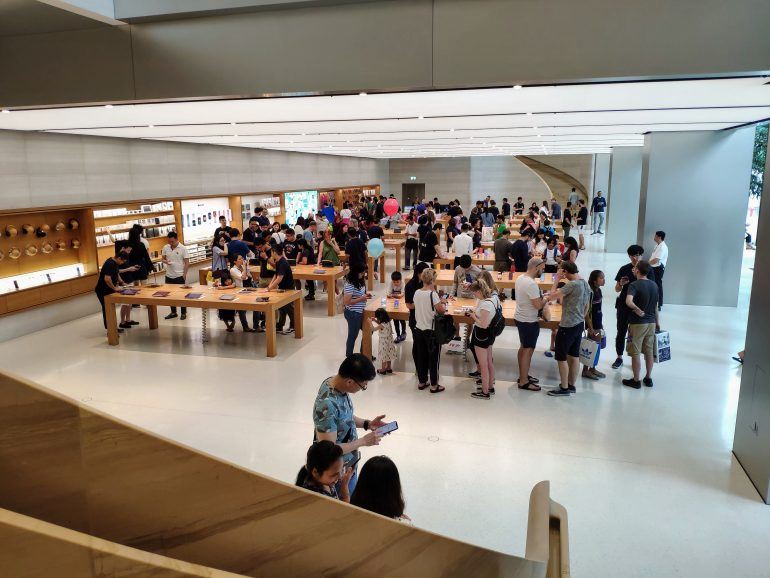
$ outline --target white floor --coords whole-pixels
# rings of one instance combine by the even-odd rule
[[[524,554],[529,490],[538,480],[551,479],[553,497],[567,508],[570,518],[572,572],[576,578],[620,577],[770,577],[770,513],[730,452],[741,371],[730,358],[744,343],[752,255],[746,258],[739,308],[665,306],[662,326],[672,332],[674,360],[655,368],[655,388],[630,391],[619,383],[631,370],[615,371],[608,367],[614,358],[611,343],[599,367],[609,375],[601,382],[578,382],[578,394],[566,400],[515,389],[515,331],[508,329],[496,346],[498,372],[497,395],[491,402],[472,399],[473,382],[463,377],[469,367],[456,357],[443,357],[441,374],[446,393],[434,395],[416,390],[409,341],[403,343],[395,375],[378,379],[354,398],[358,416],[384,414],[399,421],[400,430],[364,455],[388,454],[400,467],[409,514],[420,527],[508,553]],[[311,407],[321,379],[333,374],[344,353],[345,324],[341,317],[327,318],[324,293],[306,307],[305,340],[279,335],[279,357],[266,360],[262,334],[227,334],[218,326],[209,345],[200,344],[200,314],[194,310],[187,321],[164,322],[157,332],[133,328],[117,348],[108,347],[97,315],[1,344],[2,367],[27,377],[150,430],[282,480],[292,480],[312,439]],[[600,267],[611,280],[626,256],[601,252],[595,237],[578,259],[583,274]],[[545,333],[533,368],[544,384],[557,384],[556,364],[541,354],[549,338]],[[613,282],[607,281],[604,311],[609,336],[614,335]]]

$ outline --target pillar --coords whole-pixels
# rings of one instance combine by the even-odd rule
[[[737,412],[733,451],[735,456],[766,503],[770,503],[770,364],[767,357],[770,350],[770,211],[767,197],[770,193],[770,155],[767,156],[761,206],[766,208],[760,210],[757,238],[767,241],[757,245],[745,347],[745,354]]]
[[[638,226],[643,147],[614,147],[612,153],[610,163],[609,188],[607,194],[607,217],[605,241],[605,251],[625,253],[627,247],[636,241],[636,230]]]
[[[636,241],[645,247],[647,259],[654,246],[653,236],[656,229],[665,231],[669,253],[664,282],[664,304],[723,306],[733,307],[737,304],[744,239],[745,221],[748,204],[748,188],[753,153],[754,127],[726,131],[660,132],[645,135],[640,194],[639,214]]]

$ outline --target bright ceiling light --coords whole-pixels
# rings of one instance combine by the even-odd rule
[[[533,126],[534,131],[535,130],[538,130],[538,127],[537,126]]]
[[[2,113],[5,114],[10,114],[11,111],[7,109],[2,109]]]
[[[112,104],[108,104],[103,107],[109,109],[113,108],[113,105]]]
[[[239,136],[238,134],[234,134],[233,137],[238,138]]]
[[[360,91],[359,96],[365,96],[368,94],[365,92],[361,92]]]
[[[520,85],[514,85],[513,88],[515,90],[519,90],[523,87]]]
[[[450,132],[454,132],[456,130],[454,128],[450,128]]]
[[[526,114],[527,116],[531,116],[534,114],[531,112],[527,112]]]
[[[419,119],[421,120],[425,118],[424,117],[423,115],[419,115],[418,118]]]
[[[147,126],[149,127],[147,128],[155,128],[155,126],[151,124]]]
[[[236,124],[235,122],[231,122],[230,124],[231,126],[235,126]]]

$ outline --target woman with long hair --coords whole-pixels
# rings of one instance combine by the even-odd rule
[[[563,260],[575,263],[580,251],[577,240],[573,237],[565,237],[564,242],[565,246],[563,254]]]
[[[471,338],[471,345],[474,349],[475,355],[481,375],[480,389],[470,395],[480,399],[490,399],[490,394],[494,392],[494,382],[495,376],[492,347],[495,340],[495,336],[490,326],[498,311],[501,311],[502,306],[498,297],[481,277],[470,285],[470,290],[478,301],[475,311],[466,311],[466,315],[474,321]]]
[[[212,245],[212,271],[229,270],[229,260],[227,244],[229,237],[226,233],[220,231],[214,238]]]
[[[602,313],[602,303],[603,297],[601,288],[605,283],[605,276],[602,270],[593,270],[590,274],[588,280],[588,284],[592,292],[592,299],[586,326],[588,337],[600,343],[602,337],[603,324]],[[582,376],[594,380],[605,378],[606,374],[597,370],[595,365],[589,367],[584,364]]]
[[[433,334],[433,322],[437,313],[442,314],[446,311],[446,299],[438,295],[434,285],[437,274],[436,269],[426,268],[421,274],[422,287],[414,293],[413,301],[415,314],[414,342],[412,352],[418,376],[418,389],[423,390],[431,386],[430,393],[444,392],[445,388],[438,383],[439,365],[441,345],[435,342]]]
[[[350,500],[351,504],[386,517],[403,521],[412,521],[404,512],[405,506],[399,472],[394,462],[386,456],[376,456],[369,459],[361,469],[356,487]]]
[[[347,322],[348,328],[348,333],[346,343],[346,357],[350,357],[353,353],[357,337],[362,328],[363,314],[367,301],[371,298],[371,294],[367,292],[365,283],[366,267],[359,264],[353,264],[350,269],[347,275],[343,290],[344,316]]]
[[[354,470],[350,468],[346,470],[344,466],[342,448],[330,440],[321,440],[313,444],[308,450],[305,463],[299,471],[296,480],[295,485],[326,496],[331,498],[349,502],[350,498],[348,484]]]

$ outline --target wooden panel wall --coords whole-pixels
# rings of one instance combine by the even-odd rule
[[[365,576],[394,577],[413,576],[542,578],[546,563],[505,555],[429,533],[251,472],[155,436],[84,407],[42,387],[8,375],[0,374],[0,507],[135,548],[223,570],[253,576]]]

